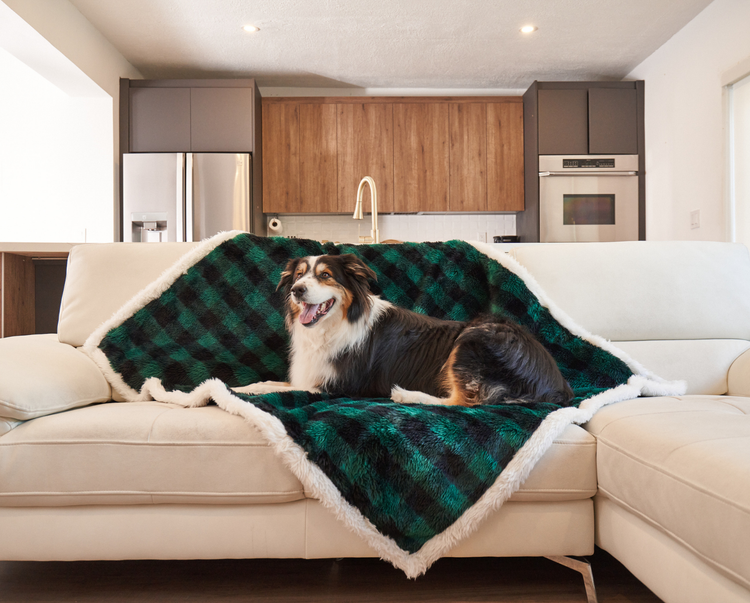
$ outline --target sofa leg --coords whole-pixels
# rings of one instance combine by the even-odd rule
[[[597,599],[592,570],[590,563],[586,559],[562,556],[547,556],[546,558],[550,560],[574,570],[582,574],[584,582],[587,598],[587,603],[597,603]]]

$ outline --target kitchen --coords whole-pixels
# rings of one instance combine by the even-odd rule
[[[643,82],[535,83],[523,97],[270,97],[252,102],[229,101],[227,95],[254,88],[254,81],[174,81],[123,80],[121,102],[130,119],[121,128],[124,240],[181,240],[169,224],[144,217],[169,214],[183,231],[195,211],[174,212],[173,196],[184,197],[182,189],[168,191],[162,208],[146,198],[154,186],[138,187],[139,178],[130,178],[131,163],[169,151],[183,153],[189,162],[194,153],[242,151],[253,153],[252,217],[241,223],[226,222],[224,228],[244,228],[257,233],[349,242],[381,240],[424,241],[456,238],[495,242],[516,240],[520,231],[522,241],[619,240],[645,239],[644,207]],[[579,168],[577,181],[588,184],[570,203],[588,203],[583,209],[591,214],[592,195],[609,204],[602,216],[552,234],[544,225],[550,210],[539,215],[538,161],[541,156],[568,154],[584,158],[608,153],[613,156],[599,163],[607,177],[595,179]],[[347,219],[366,178],[376,206],[371,230]],[[613,174],[630,174],[633,185],[618,189],[616,203]],[[170,232],[138,235],[138,229],[164,229]],[[216,95],[214,106],[195,96]],[[186,234],[187,240],[203,238],[205,231]],[[185,178],[186,188],[197,186],[194,175]],[[176,178],[171,170],[162,177],[170,184]],[[633,157],[627,169],[620,167],[626,156]],[[550,207],[563,207],[562,199]],[[574,194],[576,184],[566,184]]]

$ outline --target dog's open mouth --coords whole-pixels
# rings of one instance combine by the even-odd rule
[[[318,304],[308,304],[303,302],[303,308],[299,318],[300,322],[304,325],[308,327],[312,326],[318,322],[331,308],[334,304],[335,300],[332,298],[325,302]]]

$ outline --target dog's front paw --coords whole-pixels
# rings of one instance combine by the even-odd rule
[[[290,387],[288,383],[269,381],[264,382],[259,382],[236,388],[232,388],[233,392],[252,395],[259,395],[284,391],[289,391]]]
[[[409,392],[398,386],[394,386],[391,391],[391,395],[390,396],[391,400],[397,403],[407,403],[410,401],[408,396]]]

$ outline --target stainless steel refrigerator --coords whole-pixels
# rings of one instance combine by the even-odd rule
[[[200,241],[219,232],[236,229],[253,232],[262,219],[262,212],[254,215],[252,199],[252,184],[251,155],[246,153],[129,153],[123,155],[123,187],[122,240],[128,242]]]

